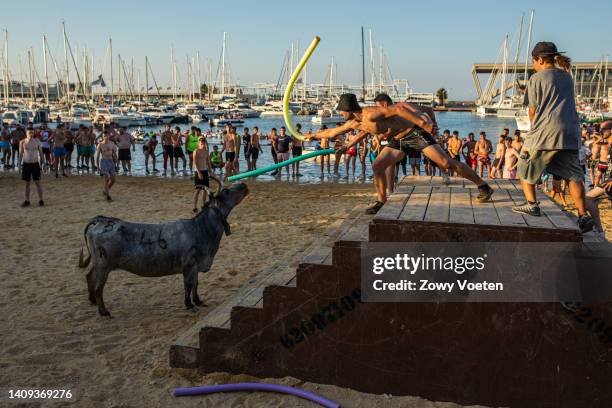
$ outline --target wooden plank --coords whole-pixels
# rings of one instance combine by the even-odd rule
[[[499,188],[496,193],[493,203],[498,215],[501,225],[508,226],[520,226],[529,227],[524,217],[520,214],[512,212],[512,207],[514,206],[514,202],[508,191],[503,188]]]
[[[449,221],[455,223],[474,224],[474,214],[471,202],[470,194],[469,190],[461,188],[451,188],[451,196]]]
[[[500,189],[515,190],[515,187],[511,180],[507,179],[495,179],[495,182]]]
[[[400,186],[401,190],[394,193],[388,197],[388,200],[375,216],[374,219],[386,219],[397,220],[406,203],[410,196],[410,194],[413,190],[414,186],[405,184]]]
[[[413,191],[402,212],[399,217],[399,221],[422,221],[426,214],[431,192],[431,187],[427,186],[417,186]]]
[[[536,198],[540,203],[540,207],[542,211],[552,224],[561,229],[579,230],[577,225],[552,199],[540,190],[536,190]]]
[[[474,216],[474,220],[476,224],[487,225],[500,225],[500,221],[492,201],[489,201],[484,203],[480,203],[475,200],[477,195],[476,191],[470,190],[470,195],[471,197]],[[493,197],[495,198],[495,194]]]
[[[432,189],[431,196],[425,217],[426,221],[444,222],[448,222],[450,210],[450,187],[433,187]]]
[[[358,242],[367,241],[368,235],[369,223],[373,218],[373,216],[364,214],[365,215],[360,216],[350,228],[341,235],[338,239],[338,241],[343,241]]]
[[[536,217],[534,216],[524,216],[524,219],[528,226],[538,228],[545,228],[556,229],[556,226],[545,216]],[[507,190],[515,205],[521,204],[525,202],[525,198],[522,191],[517,191]]]

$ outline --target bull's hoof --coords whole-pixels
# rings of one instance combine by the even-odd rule
[[[195,306],[193,306],[191,307],[186,309],[192,314],[197,314],[198,310],[199,309]]]
[[[89,300],[90,304],[95,306],[97,303],[95,299],[95,297],[90,297]]]
[[[99,310],[99,314],[103,317],[112,318],[111,313],[106,310]]]

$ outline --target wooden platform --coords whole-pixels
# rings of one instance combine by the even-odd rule
[[[291,376],[307,381],[337,385],[371,393],[420,396],[435,401],[518,407],[609,407],[612,400],[612,342],[602,330],[595,332],[591,324],[594,317],[606,327],[612,326],[612,307],[608,304],[589,306],[589,319],[555,303],[366,303],[360,301],[360,266],[361,246],[368,241],[572,241],[579,241],[581,236],[573,221],[546,197],[540,197],[545,216],[537,219],[512,213],[509,208],[522,198],[514,182],[498,181],[493,202],[481,204],[474,202],[475,189],[456,178],[447,186],[438,178],[405,179],[376,217],[363,215],[363,208],[356,209],[347,219],[334,226],[308,253],[295,269],[287,265],[277,265],[265,270],[173,344],[170,349],[170,364],[174,367],[196,368],[203,372],[244,373],[264,378]]]

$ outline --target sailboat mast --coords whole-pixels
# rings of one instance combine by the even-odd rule
[[[111,89],[111,108],[115,107],[114,106],[114,84],[113,63],[113,57],[112,42],[112,38],[109,38],[110,59],[110,69]]]
[[[221,94],[222,98],[225,93],[225,62],[226,42],[226,32],[223,32],[223,37],[222,56],[221,77]]]
[[[524,14],[523,12],[520,22],[519,35],[515,56],[513,70],[513,80],[512,93],[512,97],[514,97],[516,88],[514,85],[516,82],[517,66],[519,58],[519,53],[521,48],[524,18]]]
[[[9,72],[8,63],[9,65],[8,56],[8,30],[4,29],[4,47],[3,45],[4,50],[4,79],[3,83],[4,87],[4,94],[5,106],[8,106],[9,102],[9,94],[10,90],[9,81]]]
[[[503,54],[502,71],[501,81],[500,96],[499,103],[498,101],[498,106],[502,106],[501,105],[505,99],[506,87],[507,64],[508,60],[508,33],[506,33],[504,44]]]
[[[201,79],[201,73],[200,60],[199,51],[196,52],[197,68],[197,84],[198,98],[200,102],[202,99],[201,88],[202,84]]]
[[[145,102],[148,103],[148,92],[149,88],[148,81],[148,56],[145,56]]]
[[[383,63],[384,65],[383,56],[383,47],[381,44],[380,51],[380,55],[379,74],[379,81],[380,79],[379,86],[379,92],[384,92],[384,88],[385,86],[383,76]]]
[[[365,101],[366,96],[365,77],[365,47],[364,32],[364,28],[362,25],[361,30],[361,39],[362,45],[361,43],[362,59],[362,101]]]
[[[66,94],[66,102],[69,103],[70,101],[70,93],[69,74],[68,55],[68,51],[67,38],[65,28],[65,23],[66,22],[62,21],[62,30],[64,42],[64,56],[65,72]]]
[[[526,48],[525,56],[524,77],[525,85],[526,83],[528,78],[527,73],[528,75],[528,68],[529,58],[531,39],[532,31],[532,27],[534,14],[534,10],[531,11],[528,33],[528,38]]]
[[[44,34],[42,39],[43,47],[43,61],[44,65],[45,85],[45,99],[46,105],[48,108],[49,104],[49,88],[48,75],[47,56],[46,41],[46,37]]]
[[[369,39],[371,67],[370,66],[371,72],[371,88],[372,96],[374,96],[375,92],[375,83],[376,79],[375,66],[375,59],[373,46],[372,35],[372,31],[373,30],[369,29]]]

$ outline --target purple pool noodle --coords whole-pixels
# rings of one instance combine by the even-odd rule
[[[190,396],[208,394],[223,392],[257,391],[270,392],[275,392],[288,394],[306,399],[319,404],[327,408],[340,408],[339,404],[313,393],[297,388],[275,384],[261,383],[237,383],[235,384],[226,384],[207,386],[203,386],[187,388],[175,388],[173,394],[175,397],[184,396]]]

